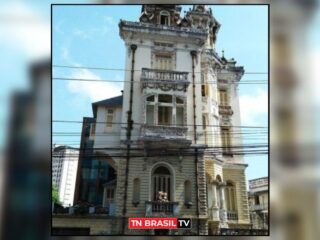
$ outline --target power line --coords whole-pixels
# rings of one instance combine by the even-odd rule
[[[96,79],[92,79],[78,78],[74,78],[56,77],[52,77],[53,80],[58,81],[70,81],[89,82],[108,82],[121,83],[130,82],[132,81],[118,80],[114,80]],[[231,84],[268,84],[267,80],[256,80],[256,81],[248,82],[238,82],[228,83]],[[167,83],[175,83],[185,84],[185,82],[177,81],[168,81]],[[215,84],[219,82],[215,81],[207,81],[206,83],[211,84]],[[198,82],[195,82],[195,84],[203,85],[205,83]],[[132,82],[136,84],[141,84],[141,82],[136,81]],[[153,83],[158,83],[156,82],[158,81],[147,81]],[[158,82],[159,83],[166,83],[164,80],[164,82]],[[258,82],[259,81],[261,81],[261,82]]]
[[[250,152],[228,152],[228,153],[221,151],[216,151],[214,152],[210,152],[207,154],[218,155],[233,155],[231,156],[238,155],[242,155],[240,156],[249,155],[268,155],[269,153],[268,151]],[[87,157],[97,158],[110,158],[119,157],[123,157],[126,155],[120,154],[117,155],[113,154],[103,154],[99,153],[101,154],[83,154],[82,157]],[[137,155],[134,154],[130,155],[130,158],[144,158],[159,157],[159,153],[158,155],[141,155],[143,154]],[[163,154],[160,156],[171,157],[177,157],[177,154]],[[66,154],[63,156],[68,157],[77,157],[80,155],[78,154]],[[194,153],[190,152],[191,153],[185,153],[184,152],[183,157],[191,156],[194,156]],[[70,161],[69,159],[65,159],[66,161]]]
[[[52,120],[53,123],[84,123],[83,121],[69,120]],[[256,128],[260,129],[267,128],[268,130],[268,127],[262,126],[231,126],[227,128]],[[91,124],[105,124],[108,122],[106,121],[97,121],[90,123],[85,123],[89,126]],[[206,126],[209,127],[226,127],[228,126],[217,125],[213,125],[207,124],[209,125],[205,125]],[[177,127],[194,126],[193,124],[185,124],[180,126],[178,125]],[[117,122],[109,122],[107,123],[114,124],[125,124],[127,123]],[[146,125],[146,123],[133,123],[133,125]],[[203,125],[203,124],[197,124],[196,126],[205,126]],[[158,125],[147,125],[150,126],[160,126]],[[168,127],[172,126],[174,127],[176,126],[171,125],[168,125]]]
[[[115,68],[97,67],[93,67],[77,66],[59,65],[54,64],[52,67],[61,68],[81,69],[99,70],[112,71],[131,71],[131,69]],[[268,72],[244,72],[244,74],[268,74]],[[135,69],[137,70],[133,70],[139,72],[144,70],[141,69]],[[192,72],[183,71],[183,72],[190,73]],[[227,73],[218,73],[221,74],[229,74]],[[203,73],[201,72],[194,72],[197,73]]]

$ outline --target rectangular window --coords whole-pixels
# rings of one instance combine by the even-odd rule
[[[146,123],[150,125],[154,125],[154,105],[147,105],[146,114]]]
[[[230,130],[227,128],[223,128],[222,130],[221,128],[222,141],[223,153],[225,153],[230,154],[231,148],[231,139]]]
[[[184,116],[184,108],[182,107],[178,107],[177,105],[176,110],[176,125],[179,126],[183,126],[184,124],[184,120],[183,122]]]
[[[205,74],[201,74],[201,85],[202,83],[201,87],[201,91],[202,97],[204,97],[208,96],[208,92],[206,83],[205,82]]]
[[[164,25],[168,25],[169,24],[169,20],[168,16],[161,15],[160,18],[161,24]]]
[[[256,205],[260,205],[260,201],[259,196],[255,196],[255,203]]]
[[[205,85],[201,85],[201,91],[202,97],[205,97],[206,95],[206,86]]]
[[[164,70],[173,70],[173,59],[171,54],[155,54],[154,63],[154,67],[155,69]]]
[[[220,105],[222,106],[226,106],[230,105],[227,103],[229,103],[228,98],[228,94],[226,90],[219,90],[219,97]]]
[[[90,124],[90,138],[89,136],[90,140],[93,140],[95,135],[96,128],[96,124],[95,123],[91,123],[93,124]]]
[[[112,129],[113,125],[114,117],[114,110],[112,109],[107,109],[106,120],[106,128],[108,129]]]
[[[172,107],[160,106],[158,108],[158,124],[161,125],[171,125],[172,121]]]
[[[207,126],[207,124],[206,115],[203,115],[202,118],[203,129],[205,130]]]

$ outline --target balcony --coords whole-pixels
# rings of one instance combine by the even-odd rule
[[[235,211],[227,211],[227,220],[230,221],[238,221],[238,213]]]
[[[183,72],[164,70],[158,70],[154,69],[142,68],[141,77],[141,88],[144,89],[148,88],[153,89],[159,89],[163,91],[167,91],[171,90],[176,91],[186,91],[186,90],[190,83],[188,80],[188,72]]]
[[[140,140],[144,142],[150,144],[155,146],[153,147],[163,147],[166,145],[173,147],[174,146],[178,147],[187,146],[191,144],[191,140],[187,140],[187,134],[188,128],[186,127],[167,126],[161,125],[147,125],[145,124],[141,126],[140,133]]]
[[[53,214],[66,215],[80,215],[84,216],[97,215],[106,215],[111,216],[115,215],[115,203],[109,203],[108,206],[104,207],[99,206],[95,206],[88,204],[84,204],[73,206],[67,207],[63,207],[56,204],[52,204],[52,212]]]
[[[259,211],[268,210],[268,205],[266,204],[257,204],[259,205],[254,205],[250,206],[250,210],[253,211]]]
[[[164,216],[162,217],[171,216],[176,216],[178,212],[178,202],[169,202],[151,201],[146,201],[146,216],[149,217],[157,217]]]
[[[222,115],[233,115],[233,112],[231,106],[227,106],[219,105],[219,114]]]

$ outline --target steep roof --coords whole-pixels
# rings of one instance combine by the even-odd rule
[[[121,95],[116,97],[110,98],[96,102],[92,103],[92,108],[94,116],[95,117],[96,117],[97,109],[98,106],[106,106],[117,107],[121,107],[123,103],[123,96]]]

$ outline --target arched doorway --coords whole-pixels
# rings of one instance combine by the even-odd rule
[[[172,201],[173,199],[173,192],[172,185],[173,179],[172,175],[170,171],[167,166],[162,165],[158,165],[160,166],[155,167],[153,171],[151,176],[152,184],[152,195],[151,197],[153,201],[159,200],[159,192],[165,193],[168,201]]]

